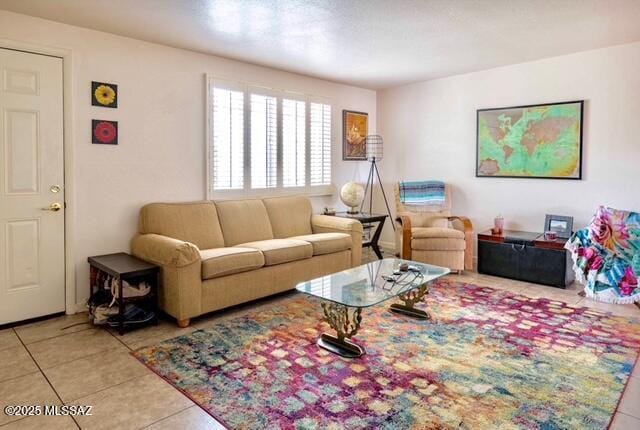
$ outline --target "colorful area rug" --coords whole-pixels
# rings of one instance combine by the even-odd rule
[[[608,427],[640,350],[640,321],[632,318],[615,317],[587,308],[572,308],[561,302],[533,298],[483,287],[445,281],[435,284],[426,302],[437,321],[417,321],[394,315],[382,305],[363,310],[363,325],[356,338],[368,353],[360,359],[346,360],[316,347],[316,337],[328,328],[322,321],[319,302],[299,294],[281,301],[271,309],[229,319],[207,328],[136,351],[136,357],[231,429],[494,429],[600,429]]]

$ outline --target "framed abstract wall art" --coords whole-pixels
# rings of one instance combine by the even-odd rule
[[[343,110],[343,149],[342,160],[366,160],[366,138],[368,134],[368,113]]]
[[[91,85],[92,99],[92,106],[104,107],[113,108],[117,108],[118,104],[118,94],[117,85],[115,84],[99,82],[92,81]]]
[[[476,163],[476,177],[487,177],[540,178],[557,179],[582,179],[582,160],[583,100],[566,102],[477,110]]]

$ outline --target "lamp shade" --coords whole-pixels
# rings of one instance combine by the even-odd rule
[[[383,140],[381,136],[377,135],[369,135],[366,139],[366,155],[367,159],[372,160],[378,160],[382,159],[383,153]]]

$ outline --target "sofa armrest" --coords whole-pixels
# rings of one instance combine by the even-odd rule
[[[401,243],[400,258],[410,260],[412,256],[411,243],[411,231],[412,227],[411,218],[406,215],[401,215],[396,218],[397,225],[398,225],[401,237]]]
[[[157,265],[161,266],[161,282],[158,299],[159,307],[182,323],[201,314],[202,287],[201,260],[199,249],[193,244],[157,234],[141,234],[134,237],[131,246],[133,255],[139,258]]]
[[[358,220],[334,216],[314,214],[311,219],[312,229],[314,233],[317,233],[316,229],[329,230],[337,232],[343,232],[347,233],[352,232],[356,232],[363,233],[363,226]]]
[[[465,236],[465,247],[464,264],[465,270],[473,270],[473,251],[474,247],[473,238],[473,226],[469,218],[461,216],[451,216],[447,218],[452,224],[453,228],[463,232]]]
[[[173,267],[177,268],[186,266],[196,261],[200,260],[200,254],[198,248],[193,244],[169,237],[156,234],[140,234],[135,236],[132,242],[132,251],[134,255],[142,259],[164,267]]]
[[[333,216],[313,214],[311,220],[311,224],[313,233],[337,232],[350,234],[352,238],[352,261],[351,265],[354,267],[361,264],[362,254],[362,249],[363,227],[359,221],[352,219]]]

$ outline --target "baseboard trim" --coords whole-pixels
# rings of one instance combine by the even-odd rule
[[[81,302],[83,303],[77,303],[73,306],[70,308],[66,309],[66,314],[68,315],[72,315],[77,313],[86,312],[88,311],[87,307],[86,302]]]

